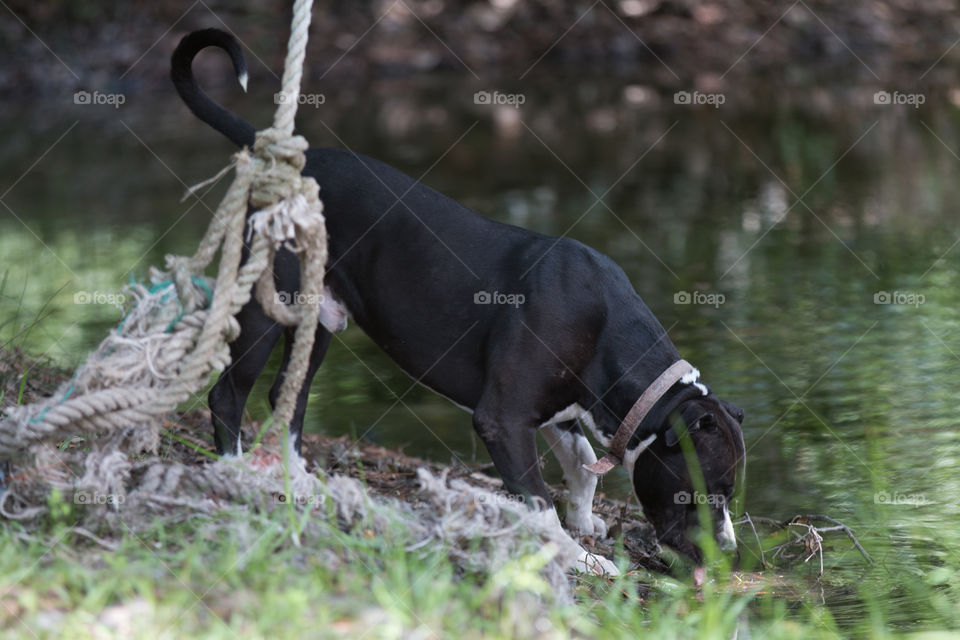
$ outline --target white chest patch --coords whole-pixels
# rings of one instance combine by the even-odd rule
[[[541,427],[562,422],[579,419],[585,425],[598,441],[605,446],[609,446],[611,442],[611,438],[600,432],[590,413],[584,409],[579,404],[575,403],[560,411],[541,425]]]

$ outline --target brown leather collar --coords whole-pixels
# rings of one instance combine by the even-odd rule
[[[686,361],[681,359],[670,366],[644,391],[623,420],[612,440],[610,446],[610,451],[601,459],[590,465],[583,465],[585,469],[598,476],[605,474],[623,462],[627,446],[639,425],[654,406],[670,388],[684,376],[696,369]]]

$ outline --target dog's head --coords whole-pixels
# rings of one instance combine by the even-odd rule
[[[702,559],[701,550],[691,540],[690,533],[700,525],[697,510],[698,503],[708,503],[714,534],[721,549],[733,550],[736,544],[729,508],[738,478],[744,473],[745,451],[741,428],[743,411],[730,403],[719,400],[712,393],[685,401],[664,421],[654,439],[644,448],[640,445],[632,452],[628,451],[627,462],[635,492],[647,517],[655,527],[659,540],[699,563]],[[706,497],[695,491],[680,440],[685,432],[692,442],[706,486]]]

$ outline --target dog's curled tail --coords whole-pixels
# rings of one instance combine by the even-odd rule
[[[230,55],[239,84],[246,92],[247,78],[246,64],[240,45],[232,35],[218,29],[210,28],[190,33],[181,40],[171,57],[171,78],[178,93],[190,110],[200,119],[224,135],[238,146],[253,146],[256,128],[214,101],[201,90],[193,75],[192,62],[197,53],[208,46],[215,46],[224,50]]]

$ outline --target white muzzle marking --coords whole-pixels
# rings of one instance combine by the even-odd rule
[[[723,523],[721,531],[717,537],[718,544],[721,550],[726,551],[731,551],[735,550],[737,546],[736,537],[729,511],[726,505],[723,508]]]

